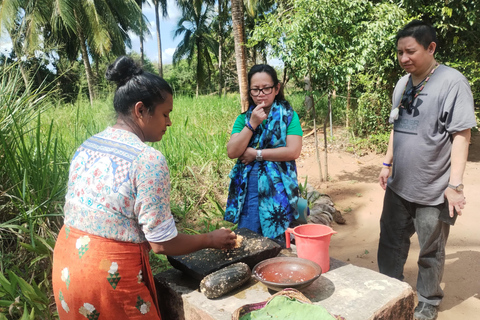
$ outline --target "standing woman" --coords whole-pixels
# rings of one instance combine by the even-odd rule
[[[297,114],[286,100],[275,70],[271,66],[262,64],[253,66],[248,74],[249,96],[249,102],[250,106],[247,112],[239,115],[234,124],[230,140],[227,145],[228,156],[232,159],[239,158],[230,174],[231,182],[229,190],[225,220],[238,224],[238,228],[247,228],[266,237],[279,240],[283,239],[284,233],[292,221],[299,217],[296,209],[299,193],[295,161],[301,153],[303,134]]]
[[[179,255],[205,248],[231,248],[235,242],[235,235],[228,229],[217,230],[208,234],[190,235],[178,233],[170,209],[170,179],[165,157],[160,152],[144,143],[161,140],[171,122],[169,115],[173,107],[172,90],[166,81],[155,75],[145,72],[129,57],[120,57],[107,69],[106,78],[117,83],[114,99],[114,107],[117,114],[117,121],[115,125],[88,139],[78,148],[71,162],[66,200],[64,209],[65,219],[55,247],[52,279],[55,298],[60,319],[161,319],[148,253],[151,249],[158,254]]]

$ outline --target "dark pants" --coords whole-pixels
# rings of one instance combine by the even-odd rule
[[[449,225],[437,219],[445,204],[430,206],[421,205],[407,201],[396,194],[387,186],[384,201],[383,211],[380,222],[380,238],[378,252],[378,264],[380,272],[396,279],[403,280],[403,273],[410,246],[410,238],[416,231],[420,247],[419,257],[417,262],[418,266],[417,291],[419,301],[438,306],[443,298],[443,291],[440,286],[443,274],[445,261],[445,248],[449,232]]]

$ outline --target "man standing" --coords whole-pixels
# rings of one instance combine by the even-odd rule
[[[420,251],[418,262],[417,292],[419,301],[414,314],[415,319],[436,319],[439,305],[443,297],[443,292],[440,286],[445,262],[445,248],[450,226],[454,223],[456,214],[460,215],[466,203],[463,191],[462,179],[467,159],[470,136],[470,128],[476,126],[472,93],[467,79],[459,72],[442,64],[438,64],[434,57],[437,42],[435,29],[424,22],[416,20],[411,22],[398,32],[396,37],[398,58],[400,65],[408,74],[398,81],[392,97],[393,105],[389,122],[394,123],[379,180],[381,186],[386,191],[380,225],[381,229],[378,252],[379,272],[401,280],[410,245],[410,237],[416,232],[418,236]]]

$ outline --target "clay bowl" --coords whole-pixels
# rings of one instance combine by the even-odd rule
[[[274,258],[267,259],[259,263],[253,268],[252,273],[257,280],[261,282],[269,288],[276,291],[280,291],[286,288],[302,289],[308,286],[320,276],[322,272],[321,267],[316,263],[307,259],[292,257],[276,257]]]

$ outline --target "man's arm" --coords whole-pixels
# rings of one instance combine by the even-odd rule
[[[467,129],[453,134],[453,139],[451,153],[451,168],[449,184],[456,186],[463,182],[463,175],[464,173],[468,155],[468,151],[471,134],[471,129]],[[463,191],[456,191],[448,186],[445,191],[445,196],[449,203],[449,213],[452,218],[454,214],[454,209],[457,211],[458,215],[462,215],[462,210],[466,203]]]
[[[388,177],[389,177],[391,167],[383,165],[383,166],[379,175],[378,179],[381,187],[385,190],[386,190]],[[384,158],[384,164],[392,164],[393,160],[393,135],[394,133],[393,128],[390,135],[387,151],[387,152]]]

